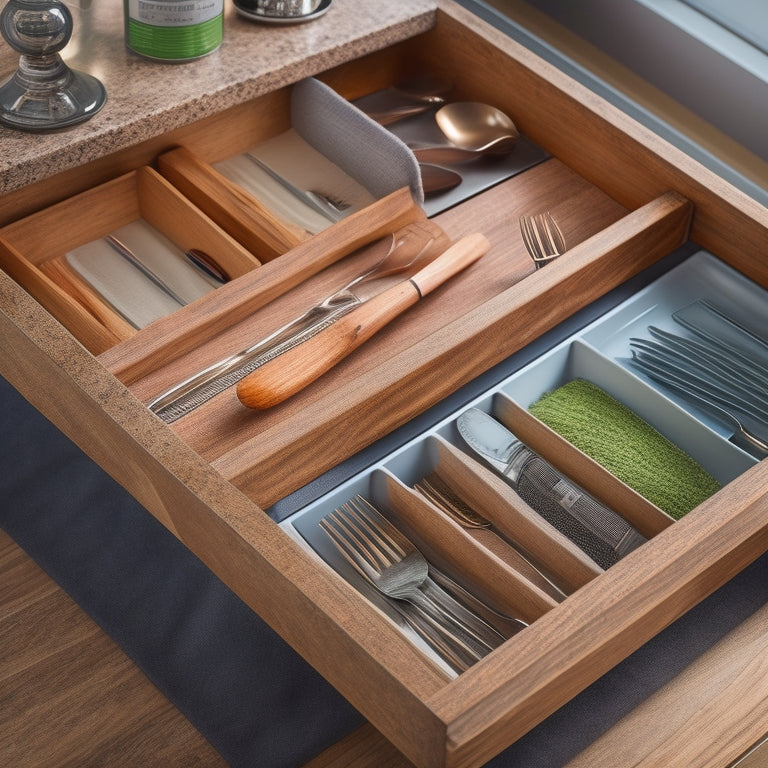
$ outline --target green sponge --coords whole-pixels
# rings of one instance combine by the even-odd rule
[[[637,492],[676,519],[680,518],[719,489],[720,484],[693,459],[629,409],[597,386],[582,379],[575,379],[547,394],[528,408],[531,413]]]

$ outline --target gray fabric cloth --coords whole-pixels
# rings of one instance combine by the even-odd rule
[[[293,86],[291,98],[291,125],[302,138],[360,183],[376,198],[381,198],[405,186],[409,186],[415,201],[420,204],[424,201],[421,176],[415,156],[402,141],[370,118],[325,84],[313,78],[307,78]]]

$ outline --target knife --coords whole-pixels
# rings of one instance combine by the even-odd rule
[[[281,175],[265,162],[253,154],[246,152],[245,156],[277,183],[303,203],[311,208],[332,223],[336,223],[346,215],[341,209],[337,208],[311,191],[301,189]]]
[[[624,556],[644,543],[646,539],[623,518],[593,498],[525,445],[501,423],[478,408],[471,408],[458,416],[457,425],[459,432],[468,445],[496,471],[507,480],[527,504],[593,559],[601,567],[608,568]]]
[[[693,355],[682,353],[658,343],[638,338],[630,338],[630,347],[634,356],[642,362],[648,361],[659,368],[684,381],[692,389],[700,390],[711,395],[716,400],[731,406],[760,421],[768,428],[768,401],[765,388],[761,391],[751,384],[741,384],[734,369],[729,374],[723,369],[718,370],[713,364],[698,364]]]
[[[396,317],[447,280],[476,261],[489,250],[490,244],[484,235],[477,233],[463,238],[410,278],[402,281],[360,305],[320,332],[276,358],[265,363],[239,382],[237,388],[237,396],[245,406],[257,409],[265,409],[278,404],[300,391],[351,353]]]
[[[172,423],[230,387],[264,363],[320,332],[375,293],[384,289],[398,275],[406,275],[428,262],[449,242],[443,231],[431,222],[418,221],[404,227],[380,242],[385,247],[388,239],[390,245],[378,263],[301,315],[254,344],[213,364],[166,390],[148,403],[148,407],[167,423]]]
[[[174,291],[171,286],[154,272],[137,257],[125,244],[112,234],[107,234],[104,238],[108,245],[143,274],[148,279],[181,306],[185,306],[188,302]]]

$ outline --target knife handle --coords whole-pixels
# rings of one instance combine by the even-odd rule
[[[403,281],[365,302],[316,335],[269,361],[237,383],[237,396],[244,405],[251,408],[264,409],[274,406],[300,391],[330,369],[421,298],[484,255],[491,246],[483,234],[472,234],[461,239],[408,280]]]

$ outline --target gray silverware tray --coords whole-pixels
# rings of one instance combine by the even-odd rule
[[[730,442],[724,425],[693,414],[681,403],[663,393],[620,361],[628,355],[630,337],[643,334],[649,324],[672,328],[672,312],[702,297],[714,301],[737,320],[768,328],[768,303],[765,291],[705,251],[699,251],[606,313],[410,441],[283,520],[280,524],[354,584],[356,576],[338,555],[318,523],[321,518],[358,493],[374,500],[382,496],[383,478],[388,475],[409,486],[430,472],[436,463],[435,441],[443,440],[469,453],[455,425],[458,415],[473,406],[493,414],[497,398],[510,398],[525,408],[548,391],[575,377],[588,378],[634,411],[690,455],[722,484],[732,481],[759,460]]]

